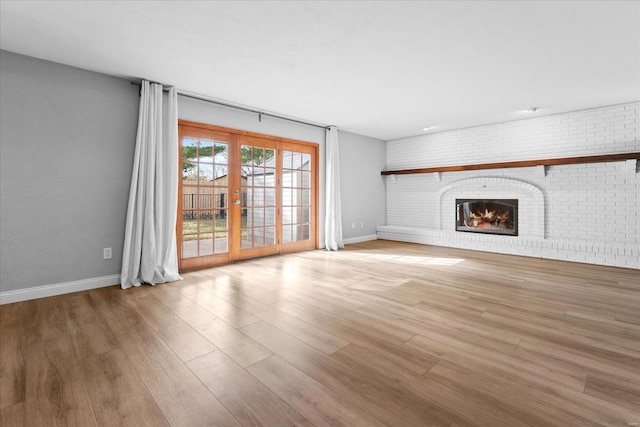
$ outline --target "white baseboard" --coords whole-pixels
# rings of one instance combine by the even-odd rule
[[[80,280],[76,281],[35,287],[4,292],[0,292],[0,305],[46,297],[55,296],[64,294],[110,286],[120,283],[120,274]]]
[[[346,244],[352,244],[364,242],[368,241],[377,240],[377,234],[371,234],[373,235],[360,236],[352,238],[344,239],[343,238],[343,243]]]

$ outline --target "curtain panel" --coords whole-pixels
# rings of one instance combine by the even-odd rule
[[[175,88],[169,88],[168,96],[164,96],[162,85],[142,81],[138,125],[126,223],[121,276],[121,287],[125,289],[145,283],[154,284],[179,280],[177,252],[175,231],[176,227],[178,184],[178,157],[177,92]],[[167,102],[163,105],[164,97]]]
[[[326,199],[325,204],[326,208],[325,213],[325,246],[327,250],[338,250],[344,247],[342,232],[341,201],[340,194],[339,144],[338,131],[335,126],[331,126],[326,131]]]

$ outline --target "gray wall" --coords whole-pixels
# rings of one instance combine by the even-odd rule
[[[385,182],[380,173],[385,168],[386,154],[386,145],[384,141],[348,132],[339,131],[340,149],[340,162],[343,238],[357,240],[358,237],[375,235],[377,226],[385,224]]]
[[[127,203],[137,122],[138,88],[121,79],[11,53],[0,50],[0,260],[0,292],[119,274]],[[102,260],[103,247],[113,247],[113,259]]]
[[[130,85],[129,81],[0,50],[0,292],[4,292],[120,274],[123,239],[138,113],[138,87]],[[382,141],[340,131],[340,141],[344,237],[351,238],[375,234],[375,226],[385,224],[384,211],[385,193],[380,174],[385,162],[385,149]],[[253,114],[179,96],[179,118],[317,143],[320,149],[320,204],[319,233],[321,246],[324,240],[324,206],[325,130],[264,116],[261,121]],[[113,247],[113,259],[102,260],[103,247]],[[351,229],[351,222],[356,222],[357,228]]]

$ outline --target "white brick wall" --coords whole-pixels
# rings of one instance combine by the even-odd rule
[[[452,165],[469,164],[549,158],[550,157],[566,157],[638,151],[640,102],[631,103],[543,117],[418,136],[389,141],[387,145],[387,170]]]
[[[631,162],[615,162],[553,166],[544,170],[540,167],[451,172],[432,174],[396,175],[394,183],[388,176],[386,190],[387,226],[378,228],[379,237],[458,247],[465,247],[507,253],[635,268],[639,268],[640,224],[640,174]],[[556,115],[387,141],[387,170],[606,154],[640,151],[640,102],[624,104]],[[454,198],[471,197],[474,191],[479,195],[494,194],[490,197],[520,199],[519,237],[488,236],[454,232]],[[527,219],[527,210],[537,209],[531,192],[517,186],[518,182],[526,183],[541,192],[543,200],[542,214],[532,214]],[[486,183],[488,178],[495,178],[493,187],[479,187],[473,184]]]

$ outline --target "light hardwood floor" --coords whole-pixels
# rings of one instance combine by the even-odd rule
[[[637,426],[640,421],[640,271],[382,241],[352,245],[337,253],[315,251],[261,259],[184,274],[183,282],[126,290],[114,287],[1,306],[0,426],[113,425],[146,426],[242,426],[333,425],[356,426]]]

